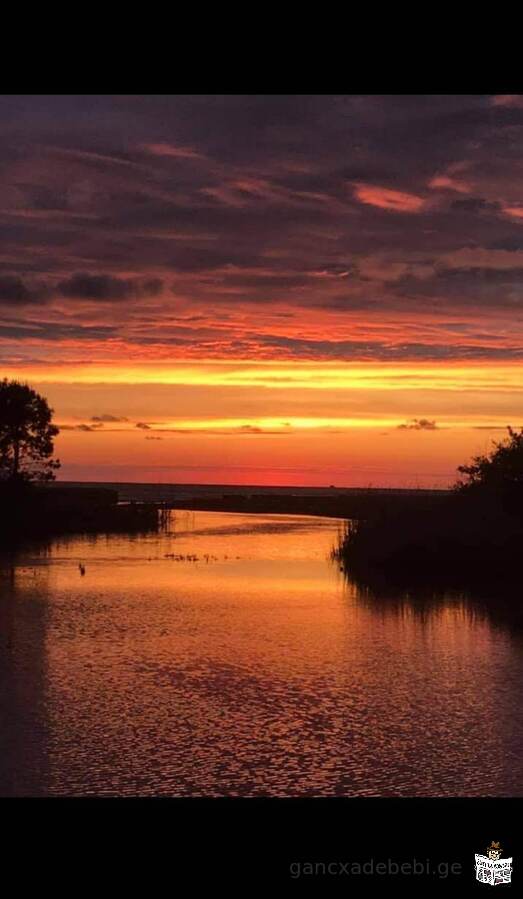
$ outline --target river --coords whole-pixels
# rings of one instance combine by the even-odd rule
[[[0,795],[343,796],[523,796],[523,709],[519,701],[523,675],[522,635],[489,616],[470,598],[448,594],[429,602],[374,596],[352,584],[329,558],[341,523],[333,519],[278,515],[250,515],[183,511],[172,513],[166,532],[144,536],[77,537],[3,557],[0,561]]]

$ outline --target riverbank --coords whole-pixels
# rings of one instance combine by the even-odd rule
[[[372,589],[397,588],[457,589],[484,586],[491,591],[499,585],[519,583],[521,548],[523,544],[523,521],[519,510],[501,494],[470,496],[457,493],[449,495],[447,502],[428,515],[418,510],[404,510],[395,515],[390,509],[377,517],[348,522],[333,556],[348,575]]]
[[[309,496],[267,496],[261,495],[243,496],[205,497],[179,501],[166,507],[176,509],[192,509],[196,511],[208,511],[262,514],[309,515],[323,517],[346,519],[375,518],[382,515],[386,509],[391,515],[410,510],[424,511],[428,513],[445,501],[446,497],[406,496],[391,496],[376,492],[376,494],[347,497]]]

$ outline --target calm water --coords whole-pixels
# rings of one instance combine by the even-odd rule
[[[55,541],[47,548],[3,560],[0,566],[0,795],[140,795],[212,796],[523,795],[523,712],[519,702],[523,676],[523,644],[518,634],[494,624],[466,601],[451,596],[428,606],[365,596],[345,580],[328,558],[340,522],[318,518],[181,512],[173,516],[170,533],[142,538],[119,537]],[[86,565],[86,576],[79,575],[79,561]]]

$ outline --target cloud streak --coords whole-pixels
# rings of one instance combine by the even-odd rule
[[[418,213],[423,210],[425,203],[423,198],[407,192],[376,186],[363,184],[354,184],[354,190],[355,196],[361,203],[373,206],[388,211],[404,213]]]

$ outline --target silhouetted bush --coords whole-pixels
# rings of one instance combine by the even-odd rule
[[[510,429],[508,440],[496,444],[491,454],[475,458],[472,463],[458,469],[466,478],[459,481],[446,499],[430,511],[410,510],[385,511],[378,517],[349,522],[334,555],[342,565],[361,578],[383,577],[387,581],[444,583],[448,586],[469,583],[476,579],[491,578],[519,579],[520,558],[523,544],[523,435]]]

